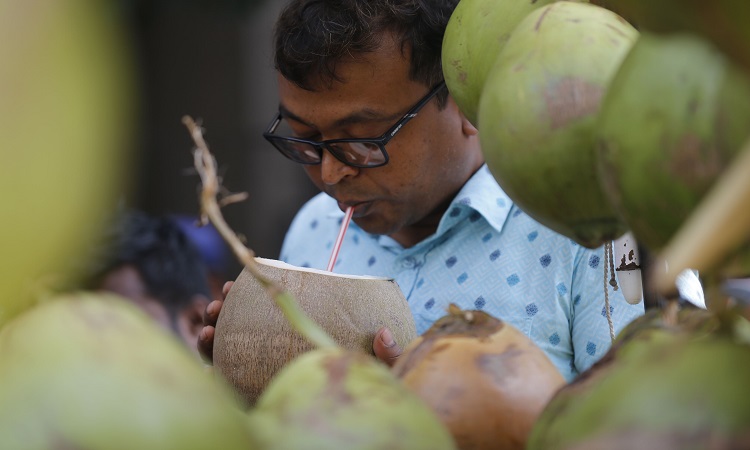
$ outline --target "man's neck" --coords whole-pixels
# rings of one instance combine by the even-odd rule
[[[388,235],[397,242],[404,248],[410,248],[416,245],[432,235],[436,232],[440,222],[455,197],[469,179],[474,176],[479,169],[484,165],[484,160],[479,158],[474,169],[461,187],[431,212],[428,216],[416,223],[402,228],[394,233]]]
[[[442,203],[425,218],[414,224],[402,228],[396,232],[388,235],[397,242],[404,248],[409,248],[414,246],[431,236],[436,232],[441,219],[447,210],[454,197],[452,196],[448,200]]]

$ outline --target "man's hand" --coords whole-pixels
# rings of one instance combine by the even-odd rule
[[[203,321],[204,326],[199,335],[197,345],[199,353],[205,362],[209,364],[213,362],[213,348],[215,329],[216,324],[225,298],[234,283],[230,281],[224,284],[222,291],[222,299],[214,300],[208,304],[204,312]],[[377,358],[389,366],[393,365],[397,359],[402,353],[401,347],[395,342],[389,329],[384,327],[376,333],[373,342],[373,350]]]
[[[223,303],[234,282],[230,281],[224,284],[222,290],[222,299],[218,299],[214,300],[207,305],[203,317],[203,328],[198,337],[197,347],[200,355],[207,364],[212,364],[213,360],[213,348],[215,328]]]
[[[377,358],[389,366],[393,366],[397,359],[402,353],[401,347],[395,342],[389,329],[385,327],[381,327],[378,331],[375,336],[373,343],[373,350]]]

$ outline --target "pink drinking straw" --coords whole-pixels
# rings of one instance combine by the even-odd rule
[[[353,206],[348,206],[345,212],[345,216],[343,220],[336,240],[333,247],[332,253],[328,262],[327,271],[332,271],[334,266],[342,243],[352,217],[353,211]]]

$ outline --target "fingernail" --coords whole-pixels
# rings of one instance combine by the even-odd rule
[[[390,348],[396,345],[396,342],[395,342],[391,333],[390,330],[386,328],[381,333],[380,337],[381,341],[384,345],[386,348]]]
[[[212,315],[216,313],[216,304],[213,302],[207,306],[207,312]]]

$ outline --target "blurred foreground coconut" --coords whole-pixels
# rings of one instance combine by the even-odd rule
[[[673,450],[704,449],[750,449],[750,388],[746,382],[750,377],[750,347],[747,340],[747,320],[728,310],[720,316],[704,310],[690,309],[677,312],[653,309],[627,326],[604,357],[554,396],[534,426],[528,445],[528,450],[587,449],[623,450],[635,448]]]
[[[41,277],[57,273],[69,266],[70,257],[78,252],[83,241],[94,233],[112,204],[127,172],[125,154],[132,123],[133,91],[129,50],[124,41],[115,3],[92,0],[73,0],[69,1],[38,0],[26,2],[1,2],[0,9],[0,134],[0,197],[2,201],[3,219],[0,225],[0,247],[3,257],[0,263],[0,326],[34,302],[33,292]]]
[[[394,374],[430,406],[448,428],[460,449],[523,449],[535,421],[555,392],[565,384],[565,380],[543,351],[516,328],[481,311],[464,311],[451,304],[448,315],[436,321],[432,327],[409,346],[393,367]]]
[[[0,332],[0,448],[18,450],[72,449],[113,450],[149,449],[178,450],[215,448],[245,450],[254,448],[244,415],[232,397],[229,387],[221,384],[204,370],[200,363],[175,337],[159,327],[147,315],[125,300],[110,294],[77,293],[50,299],[18,316]]]
[[[354,352],[338,347],[327,347],[313,350],[297,357],[282,369],[273,379],[261,396],[255,408],[250,411],[250,429],[265,450],[327,450],[331,449],[364,450],[377,449],[400,450],[450,450],[456,448],[451,435],[428,405],[406,387],[380,362],[358,351]]]
[[[281,286],[295,297],[306,314],[318,324],[343,348],[372,355],[372,345],[375,334],[381,326],[387,326],[392,332],[397,343],[409,343],[417,337],[415,324],[407,303],[398,285],[392,279],[373,277],[344,275],[293,266],[279,261],[257,258],[258,268],[263,275]],[[216,326],[214,346],[214,366],[233,385],[248,404],[253,404],[271,379],[284,365],[296,356],[311,350],[313,346],[291,327],[264,287],[245,268],[239,276],[227,296]]]
[[[594,133],[602,100],[620,63],[638,37],[637,31],[620,17],[608,10],[589,4],[562,1],[535,10],[525,17],[514,30],[487,76],[479,106],[479,135],[488,166],[502,188],[524,211],[539,222],[589,248],[595,248],[624,234],[627,229],[605,197],[600,187],[596,169]]]

